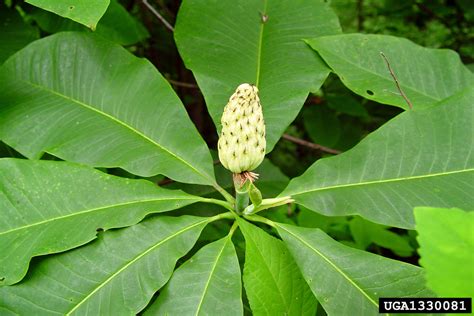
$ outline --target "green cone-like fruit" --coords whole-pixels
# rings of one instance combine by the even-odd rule
[[[221,119],[222,129],[218,144],[218,148],[219,158],[223,166],[234,173],[240,173],[253,170],[258,167],[264,158],[266,145],[265,134],[265,125],[257,87],[244,83],[237,87],[236,91],[230,98],[225,108]]]

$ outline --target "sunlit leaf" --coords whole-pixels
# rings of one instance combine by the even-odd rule
[[[135,224],[147,214],[172,210],[201,200],[200,197],[190,195],[180,191],[163,189],[150,182],[142,180],[133,180],[111,176],[90,168],[65,162],[37,161],[5,158],[0,161],[0,285],[16,283],[25,275],[31,257],[67,250],[86,243],[95,238],[98,231]]]
[[[277,230],[285,242],[299,267],[302,274],[328,315],[378,315],[378,297],[429,297],[434,295],[424,286],[424,270],[415,266],[345,246],[335,241],[318,229],[307,228],[275,223]]]
[[[432,49],[422,47],[404,38],[386,35],[364,34],[342,34],[344,35],[328,36],[308,40],[309,44],[317,51],[348,88],[367,99],[404,108],[408,108],[407,104],[400,94],[385,62],[379,52],[383,52],[390,64],[402,89],[416,109],[428,107],[474,84],[474,75],[464,66],[456,52],[448,50]]]
[[[68,18],[84,25],[94,30],[98,22],[104,14],[109,4],[110,0],[84,0],[80,1],[70,0],[25,0],[26,2],[45,10],[52,12],[63,17]]]
[[[340,33],[340,27],[336,16],[325,0],[280,0],[264,1],[248,0],[236,2],[230,1],[212,1],[184,0],[180,8],[176,24],[175,39],[180,53],[187,67],[192,70],[206,101],[207,106],[215,124],[220,132],[220,120],[224,107],[237,86],[244,82],[254,84],[259,88],[266,126],[267,153],[271,150],[286,128],[294,119],[300,110],[309,92],[318,90],[329,73],[328,68],[314,52],[304,43],[303,39]]]
[[[231,239],[231,235],[202,247],[191,259],[190,259],[176,270],[166,287],[161,291],[158,298],[146,311],[145,315],[243,315],[241,276],[239,264]]]
[[[473,125],[474,121],[474,89],[468,89],[430,108],[416,111],[407,111],[389,122],[367,137],[352,149],[338,156],[318,160],[301,176],[292,180],[281,196],[291,195],[298,203],[312,210],[326,215],[337,216],[358,214],[374,222],[404,228],[414,228],[413,207],[420,206],[454,207],[467,208],[474,206],[474,157],[472,149],[474,145]]]
[[[418,233],[417,239],[420,245],[419,252],[421,256],[420,263],[426,270],[427,285],[441,297],[474,297],[474,212],[468,212],[458,209],[419,207],[415,209],[416,229]]]
[[[206,145],[189,118],[181,102],[170,86],[150,62],[136,57],[118,45],[88,34],[71,32],[56,34],[33,43],[8,60],[0,69],[0,139],[29,158],[39,158],[44,151],[66,160],[102,167],[120,167],[132,173],[142,176],[152,176],[160,173],[179,181],[193,183],[215,185],[211,158]]]
[[[139,224],[125,229],[110,231],[100,235],[96,241],[86,246],[58,255],[42,259],[27,276],[23,282],[12,286],[0,287],[0,313],[7,312],[23,315],[49,315],[53,314],[70,315],[122,315],[136,314],[146,306],[156,291],[166,283],[173,271],[176,261],[190,250],[198,238],[201,231],[211,219],[187,216],[182,217],[154,217]]]
[[[245,238],[246,243],[245,262],[243,278],[245,289],[252,311],[254,315],[314,315],[316,308],[316,301],[289,252],[281,241],[269,235],[264,231],[253,225],[243,220],[239,220],[239,226]]]

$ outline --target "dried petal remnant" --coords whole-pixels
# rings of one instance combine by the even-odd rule
[[[257,87],[245,83],[238,86],[234,94],[230,97],[229,101],[225,107],[221,120],[222,128],[218,143],[219,153],[219,158],[223,166],[234,173],[240,173],[253,170],[258,167],[264,158],[266,142],[265,137],[265,125]]]

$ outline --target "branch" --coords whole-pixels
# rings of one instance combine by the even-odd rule
[[[364,7],[363,0],[358,0],[356,5],[357,7],[357,28],[359,32],[363,29],[364,20],[363,7]]]
[[[165,186],[175,182],[174,180],[167,178],[166,178],[162,180],[157,183],[160,186]]]
[[[198,88],[198,86],[196,84],[188,83],[177,81],[171,79],[167,79],[168,82],[173,85],[176,86],[187,88],[194,89]]]
[[[149,4],[147,0],[142,0],[143,4],[162,22],[166,28],[172,32],[174,32],[174,28],[173,27],[154,7]]]
[[[170,10],[166,5],[163,0],[158,0],[156,1],[158,4],[166,14],[174,19],[176,18],[176,17],[175,13]]]
[[[283,134],[282,138],[297,144],[300,145],[305,146],[309,148],[318,150],[332,154],[340,154],[342,151],[334,149],[310,142],[287,134]]]
[[[390,73],[396,84],[397,88],[400,93],[400,94],[404,99],[408,105],[409,107],[409,109],[413,109],[413,105],[403,91],[396,76],[395,75],[387,58],[382,51],[380,54],[384,60],[387,66]]]

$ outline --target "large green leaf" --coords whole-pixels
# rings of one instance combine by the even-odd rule
[[[356,214],[378,223],[405,228],[414,228],[413,207],[418,206],[426,206],[472,208],[474,203],[474,156],[471,151],[474,146],[474,105],[474,89],[468,89],[430,108],[417,111],[408,111],[395,118],[370,135],[353,149],[338,156],[319,160],[314,164],[301,176],[292,180],[281,196],[290,195],[300,204],[314,211],[333,216]]]
[[[224,238],[205,246],[190,259],[174,272],[172,277],[157,299],[146,311],[145,315],[243,315],[241,280],[241,274],[238,259],[230,235]]]
[[[53,253],[76,247],[96,238],[97,230],[105,230],[116,227],[122,227],[138,223],[146,214],[172,210],[202,200],[202,198],[190,195],[181,191],[165,190],[148,181],[124,179],[108,175],[93,169],[65,162],[37,161],[5,158],[0,160],[0,285],[15,283],[23,277],[27,270],[30,259],[34,256]]]
[[[38,38],[39,34],[38,29],[26,23],[15,9],[9,9],[3,8],[0,2],[0,43],[1,41],[0,50],[0,64],[2,64],[8,57],[28,44]]]
[[[84,0],[80,1],[74,0],[25,0],[26,2],[45,10],[52,12],[63,17],[68,18],[84,25],[94,30],[98,22],[107,10],[110,0]]]
[[[275,223],[277,229],[301,270],[302,274],[328,315],[378,315],[378,297],[428,297],[433,295],[424,285],[424,270],[418,267],[379,256],[343,245],[335,241],[319,229],[303,228],[295,226]]]
[[[449,50],[432,49],[421,47],[406,39],[385,35],[349,34],[326,36],[309,40],[308,42],[322,57],[348,88],[367,99],[404,108],[409,107],[398,91],[394,81],[380,53],[382,51],[389,61],[401,87],[416,109],[430,106],[437,101],[444,99],[467,87],[474,85],[474,76],[462,63],[457,53]]]
[[[112,0],[108,8],[103,17],[98,24],[94,33],[122,45],[130,45],[141,41],[149,36],[148,32],[145,27],[120,4],[116,0]],[[30,14],[42,29],[49,33],[56,33],[62,31],[80,31],[91,32],[91,30],[69,19],[66,19],[44,10],[38,9]]]
[[[244,273],[243,274],[244,285],[253,315],[314,315],[316,310],[316,301],[293,259],[284,245],[281,241],[269,235],[257,227],[243,220],[239,219],[239,226],[245,238],[246,244]]]
[[[211,157],[205,144],[190,120],[182,104],[168,83],[148,61],[135,57],[118,45],[84,33],[59,33],[31,44],[8,60],[0,70],[0,139],[29,158],[37,158],[45,151],[67,160],[102,167],[120,167],[132,173],[143,176],[151,176],[160,173],[179,181],[193,183],[215,185]]]
[[[22,315],[50,315],[54,314],[69,315],[134,315],[146,306],[156,291],[166,283],[173,271],[176,261],[191,249],[205,226],[213,218],[185,217],[155,217],[141,223],[125,229],[110,231],[100,235],[98,240],[86,246],[41,260],[20,284],[0,288],[0,314],[12,313]]]
[[[271,150],[286,128],[295,118],[302,106],[309,92],[318,90],[330,71],[321,60],[302,40],[306,38],[340,33],[340,27],[336,16],[325,0],[247,0],[238,2],[215,0],[210,1],[186,0],[181,5],[176,25],[175,38],[180,53],[187,67],[192,70],[203,93],[210,113],[219,131],[222,111],[229,98],[239,84],[244,82],[256,84],[259,89],[266,123],[267,153]]]
[[[420,263],[426,270],[427,285],[441,297],[474,297],[474,212],[468,212],[458,209],[447,209],[437,208],[419,207],[415,209],[416,228],[418,233],[417,239],[420,245],[419,252],[421,256]]]

